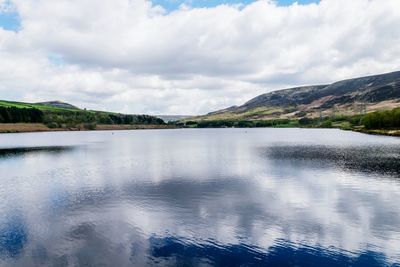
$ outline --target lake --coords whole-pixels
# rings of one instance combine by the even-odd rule
[[[29,133],[0,135],[0,266],[364,266],[400,266],[400,138],[367,135],[331,129],[178,129],[174,130],[159,130]]]

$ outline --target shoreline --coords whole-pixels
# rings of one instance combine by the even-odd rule
[[[95,129],[86,129],[82,127],[68,128],[50,128],[43,124],[39,123],[0,123],[0,134],[15,133],[19,133],[42,132],[48,132],[71,131],[91,131],[126,130],[133,130],[156,129],[173,129],[177,127],[169,125],[124,125],[126,124],[118,125],[97,125]]]
[[[74,131],[108,131],[129,130],[162,129],[178,129],[178,127],[171,125],[128,125],[124,124],[120,125],[96,125],[96,129],[85,129],[84,127],[68,128],[50,128],[43,124],[39,123],[0,123],[0,134],[15,133],[22,133],[45,132]],[[395,130],[375,129],[369,130],[356,128],[350,129],[344,129],[338,128],[332,127],[334,128],[326,128],[329,129],[337,129],[356,132],[366,134],[397,137],[400,137],[400,130]],[[301,128],[314,129],[314,127],[299,127]],[[267,128],[272,128],[270,127],[264,127]]]
[[[400,130],[396,130],[390,129],[391,130],[379,129],[373,129],[369,130],[365,129],[352,129],[352,131],[353,131],[366,134],[376,135],[387,136],[396,137],[400,137]]]

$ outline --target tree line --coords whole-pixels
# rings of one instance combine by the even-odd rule
[[[154,116],[144,115],[132,115],[112,113],[82,110],[72,111],[67,110],[63,111],[44,111],[34,108],[0,107],[0,123],[43,123],[52,128],[64,127],[74,127],[79,124],[89,124],[93,125],[100,124],[158,124],[156,125],[165,124],[163,120]]]
[[[390,128],[399,129],[400,127],[400,108],[395,108],[395,109],[383,111],[378,111],[366,114],[362,119],[361,123],[363,124],[366,129],[392,129]]]
[[[44,123],[50,127],[59,127],[66,128],[73,127],[78,124],[89,124],[93,125],[98,124],[115,124],[119,125],[124,124],[129,124],[133,125],[142,124],[154,124],[158,125],[165,124],[162,119],[147,115],[132,115],[111,113],[90,111],[54,111],[48,114],[45,114]]]
[[[277,119],[275,120],[261,120],[257,121],[247,120],[210,120],[192,121],[188,121],[184,123],[177,122],[177,125],[183,127],[204,128],[225,128],[229,127],[240,128],[268,127],[280,127],[292,125],[293,121],[286,119]]]
[[[0,123],[18,123],[22,122],[33,123],[42,123],[44,118],[44,114],[41,110],[33,108],[27,108],[5,107],[0,107]]]

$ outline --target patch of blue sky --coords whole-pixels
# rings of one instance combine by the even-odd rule
[[[49,54],[47,57],[51,64],[55,66],[61,66],[65,65],[65,61],[63,56],[58,54]]]
[[[166,10],[171,11],[179,8],[180,4],[187,4],[193,7],[211,7],[216,6],[222,4],[240,4],[247,5],[257,0],[152,0],[153,4],[159,5],[165,8]],[[296,2],[299,4],[304,4],[317,3],[321,0],[275,0],[280,5],[285,6],[290,5]]]
[[[295,0],[297,1],[293,0],[279,0],[277,1],[279,5],[286,6],[290,5],[296,2],[299,4],[303,5],[308,4],[314,3],[318,3],[321,1],[319,0]]]
[[[20,18],[17,12],[0,12],[0,27],[6,30],[13,31],[18,31],[20,28]]]
[[[21,25],[20,26],[21,22],[19,15],[16,11],[16,9],[14,5],[11,1],[12,0],[7,0],[3,1],[0,1],[0,28],[2,28],[6,30],[14,31],[18,31],[20,29]]]

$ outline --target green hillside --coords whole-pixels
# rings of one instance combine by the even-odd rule
[[[135,115],[89,110],[83,110],[69,104],[55,101],[42,103],[29,103],[8,101],[0,100],[0,123],[42,123],[51,128],[80,128],[95,129],[97,124],[108,125],[161,125],[165,124],[163,120],[150,115]],[[66,107],[55,106],[60,104]]]
[[[25,108],[33,108],[38,109],[44,111],[76,111],[76,109],[63,108],[45,104],[43,103],[30,103],[18,102],[10,101],[0,100],[0,107],[6,107]]]

